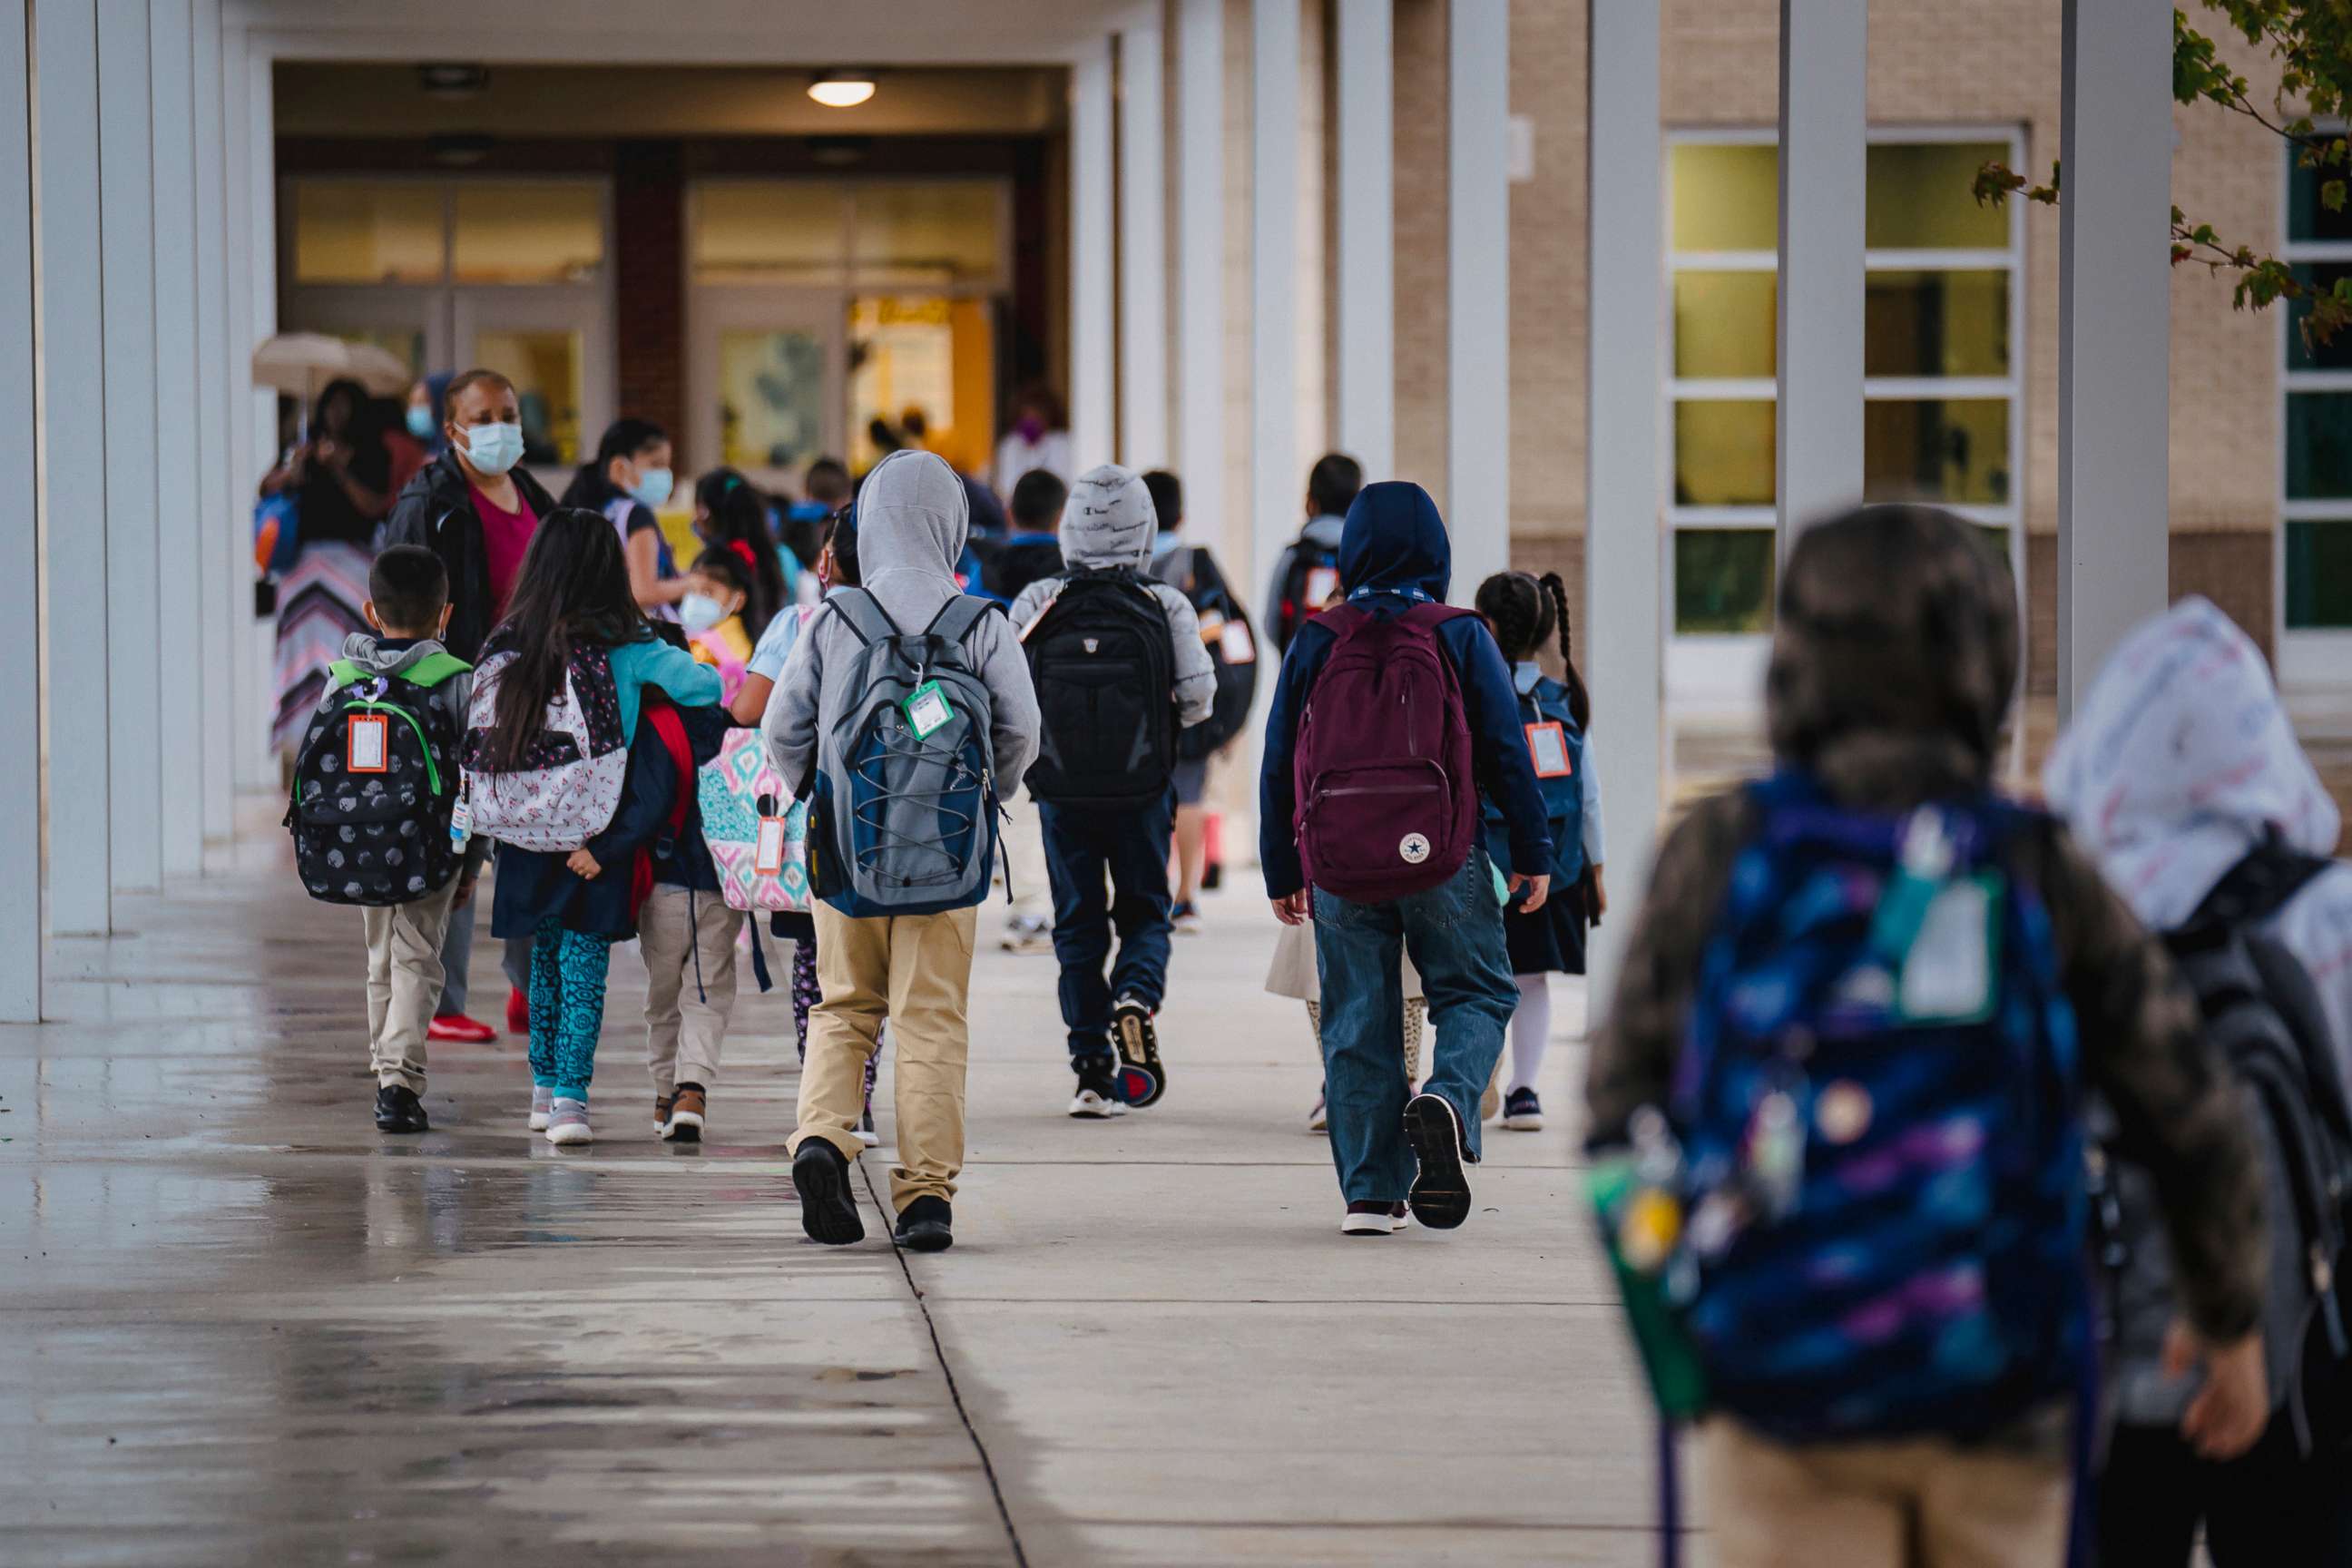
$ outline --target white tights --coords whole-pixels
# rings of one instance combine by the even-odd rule
[[[1520,998],[1512,1018],[1511,1032],[1512,1069],[1507,1088],[1512,1091],[1534,1086],[1545,1056],[1551,1025],[1551,1004],[1548,973],[1538,973],[1515,976]]]

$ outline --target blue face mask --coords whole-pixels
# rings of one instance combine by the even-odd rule
[[[707,631],[719,625],[729,613],[717,599],[704,594],[690,592],[682,596],[678,605],[680,621],[688,632]]]
[[[668,500],[673,491],[674,479],[672,471],[667,468],[642,469],[636,484],[630,488],[629,494],[636,500],[648,507],[658,509]]]
[[[431,440],[437,427],[431,408],[425,405],[411,405],[405,410],[406,426],[412,436],[420,440]]]
[[[513,467],[523,455],[524,443],[521,426],[517,423],[495,423],[465,427],[466,455],[472,467],[480,473],[490,476],[502,475]]]

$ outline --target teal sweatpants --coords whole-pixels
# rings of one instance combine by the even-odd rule
[[[536,928],[530,967],[530,1062],[535,1085],[551,1089],[556,1097],[586,1100],[602,1024],[608,974],[610,938],[562,930],[554,919],[547,919]]]

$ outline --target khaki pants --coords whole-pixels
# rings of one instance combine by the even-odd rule
[[[369,1010],[372,1065],[381,1087],[402,1085],[421,1095],[425,1087],[426,1032],[440,1001],[445,973],[440,949],[459,878],[455,877],[442,889],[409,903],[365,908],[362,912],[368,955],[366,988]]]
[[[863,1110],[865,1063],[875,1052],[886,1017],[896,1040],[894,1099],[898,1163],[891,1170],[893,1208],[901,1212],[918,1196],[952,1198],[964,1152],[964,1101],[968,1048],[966,1013],[977,919],[975,907],[927,916],[850,919],[820,901],[814,910],[821,999],[814,1009],[799,1093],[799,1126],[792,1149],[811,1136],[823,1138],[853,1162],[864,1149],[855,1131]]]
[[[717,894],[657,883],[648,895],[639,915],[640,951],[648,976],[646,1009],[648,1064],[656,1096],[669,1096],[680,1081],[710,1088],[717,1080],[722,1047],[737,997],[736,942],[745,917]]]
[[[1792,1447],[1771,1441],[1719,1416],[1702,1427],[1701,1449],[1706,1515],[1716,1568],[1777,1568],[1817,1564],[1824,1568],[2059,1568],[2066,1555],[2071,1489],[2063,1457],[2015,1447],[1958,1446],[1937,1438]]]

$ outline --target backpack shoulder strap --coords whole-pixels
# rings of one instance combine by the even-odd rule
[[[927,628],[927,633],[951,642],[961,643],[988,613],[1002,610],[1003,606],[992,600],[960,593],[942,605]]]
[[[2234,927],[2262,921],[2279,910],[2332,863],[2327,858],[2305,855],[2287,846],[2273,830],[2264,842],[2251,851],[2222,877],[2187,921],[2186,928]]]
[[[331,692],[359,683],[368,677],[354,662],[340,658],[331,662],[328,668],[328,689]]]
[[[415,685],[428,689],[438,686],[455,676],[467,672],[472,667],[446,650],[438,650],[422,658],[401,673],[401,678]]]
[[[868,590],[858,586],[846,588],[825,602],[863,643],[870,644],[902,635],[900,629]]]

